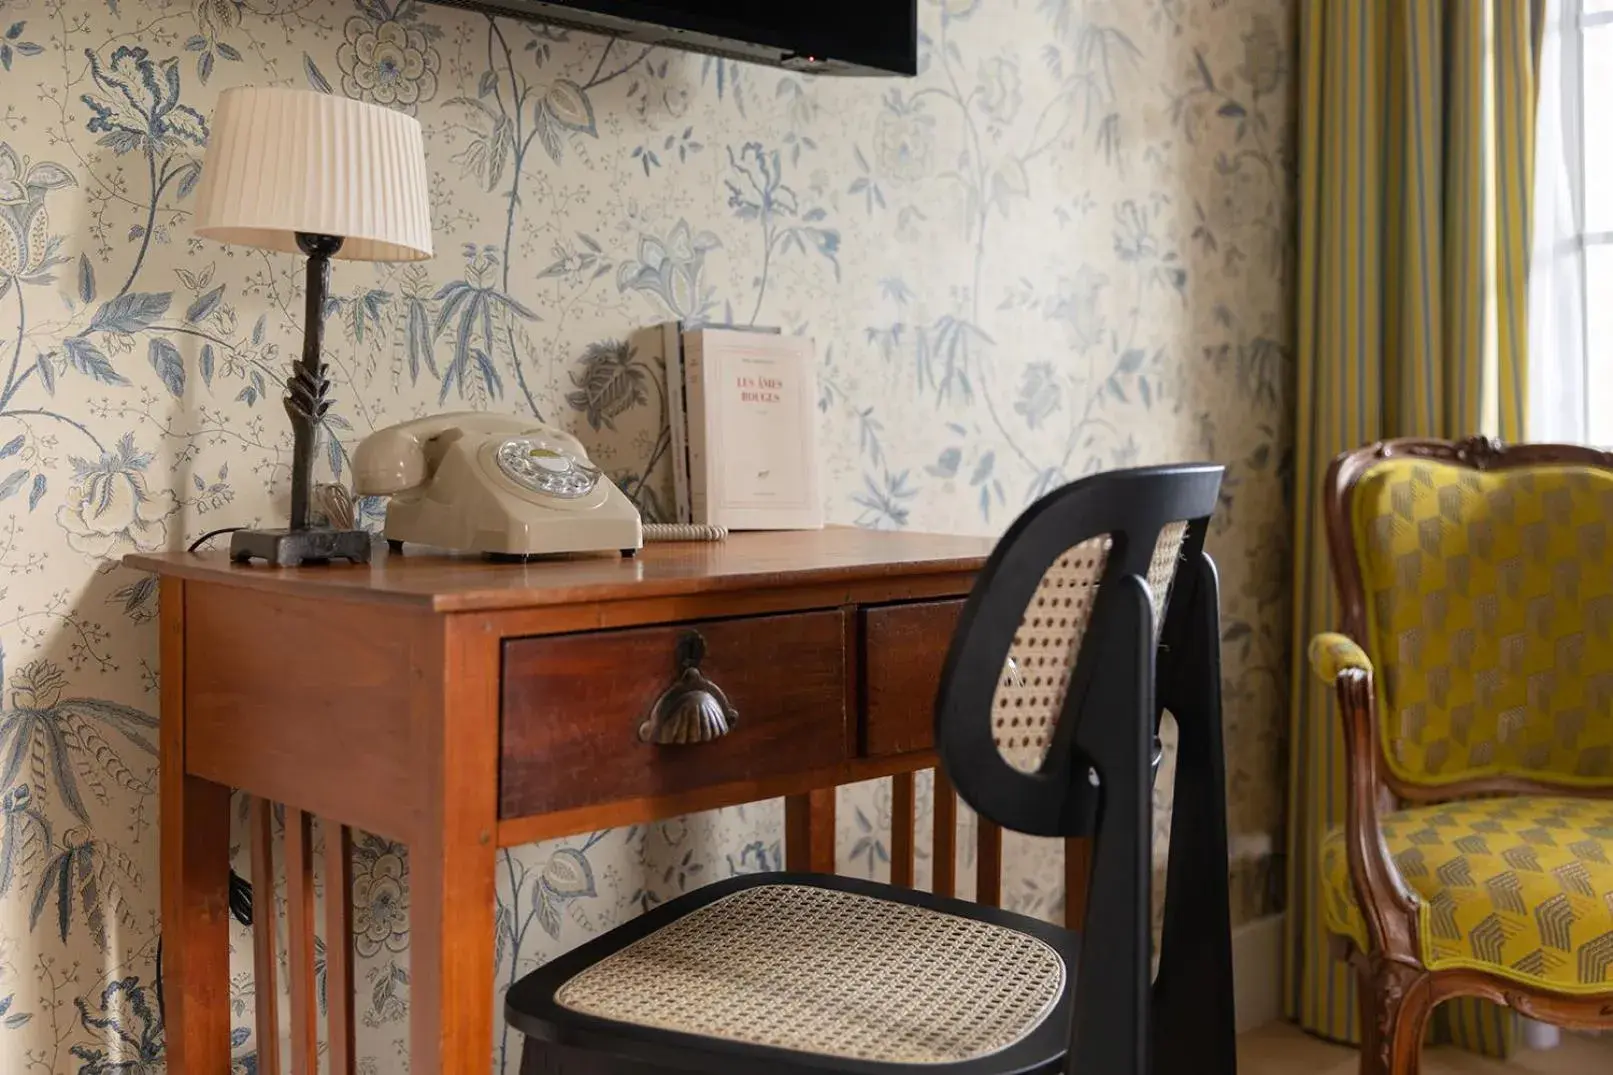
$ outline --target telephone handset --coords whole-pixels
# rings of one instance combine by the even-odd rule
[[[637,510],[589,458],[581,443],[567,432],[520,417],[461,411],[410,421],[378,431],[363,441],[354,454],[355,490],[360,495],[390,495],[384,534],[391,542],[419,543],[458,550],[507,555],[528,555],[617,549],[629,553],[642,547],[642,529]]]

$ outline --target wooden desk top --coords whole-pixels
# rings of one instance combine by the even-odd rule
[[[584,602],[777,588],[859,579],[977,572],[994,544],[993,539],[828,527],[824,530],[735,534],[721,542],[650,543],[633,559],[611,554],[516,564],[494,564],[477,557],[425,550],[389,555],[379,546],[371,565],[334,564],[287,568],[231,563],[226,552],[130,554],[123,559],[126,566],[170,576],[296,595],[362,602],[388,602],[440,612],[477,611],[577,604]]]

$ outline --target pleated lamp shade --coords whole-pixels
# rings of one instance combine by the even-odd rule
[[[413,261],[431,258],[433,250],[422,132],[416,119],[384,107],[317,92],[275,88],[233,88],[221,94],[213,115],[193,223],[196,234],[219,241],[296,253],[298,232],[341,237],[344,241],[335,258],[369,261]]]

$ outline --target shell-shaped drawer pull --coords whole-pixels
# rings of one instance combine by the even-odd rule
[[[699,662],[705,657],[705,641],[697,631],[689,631],[679,639],[677,650],[679,671],[672,684],[658,696],[638,728],[640,741],[661,745],[682,745],[709,742],[729,734],[737,722],[738,714],[720,688],[700,671]]]

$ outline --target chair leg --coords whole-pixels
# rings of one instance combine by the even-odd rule
[[[1358,963],[1358,984],[1362,1034],[1359,1075],[1418,1075],[1420,1068],[1420,1052],[1431,1007],[1429,980],[1426,972],[1403,963],[1368,958]]]

